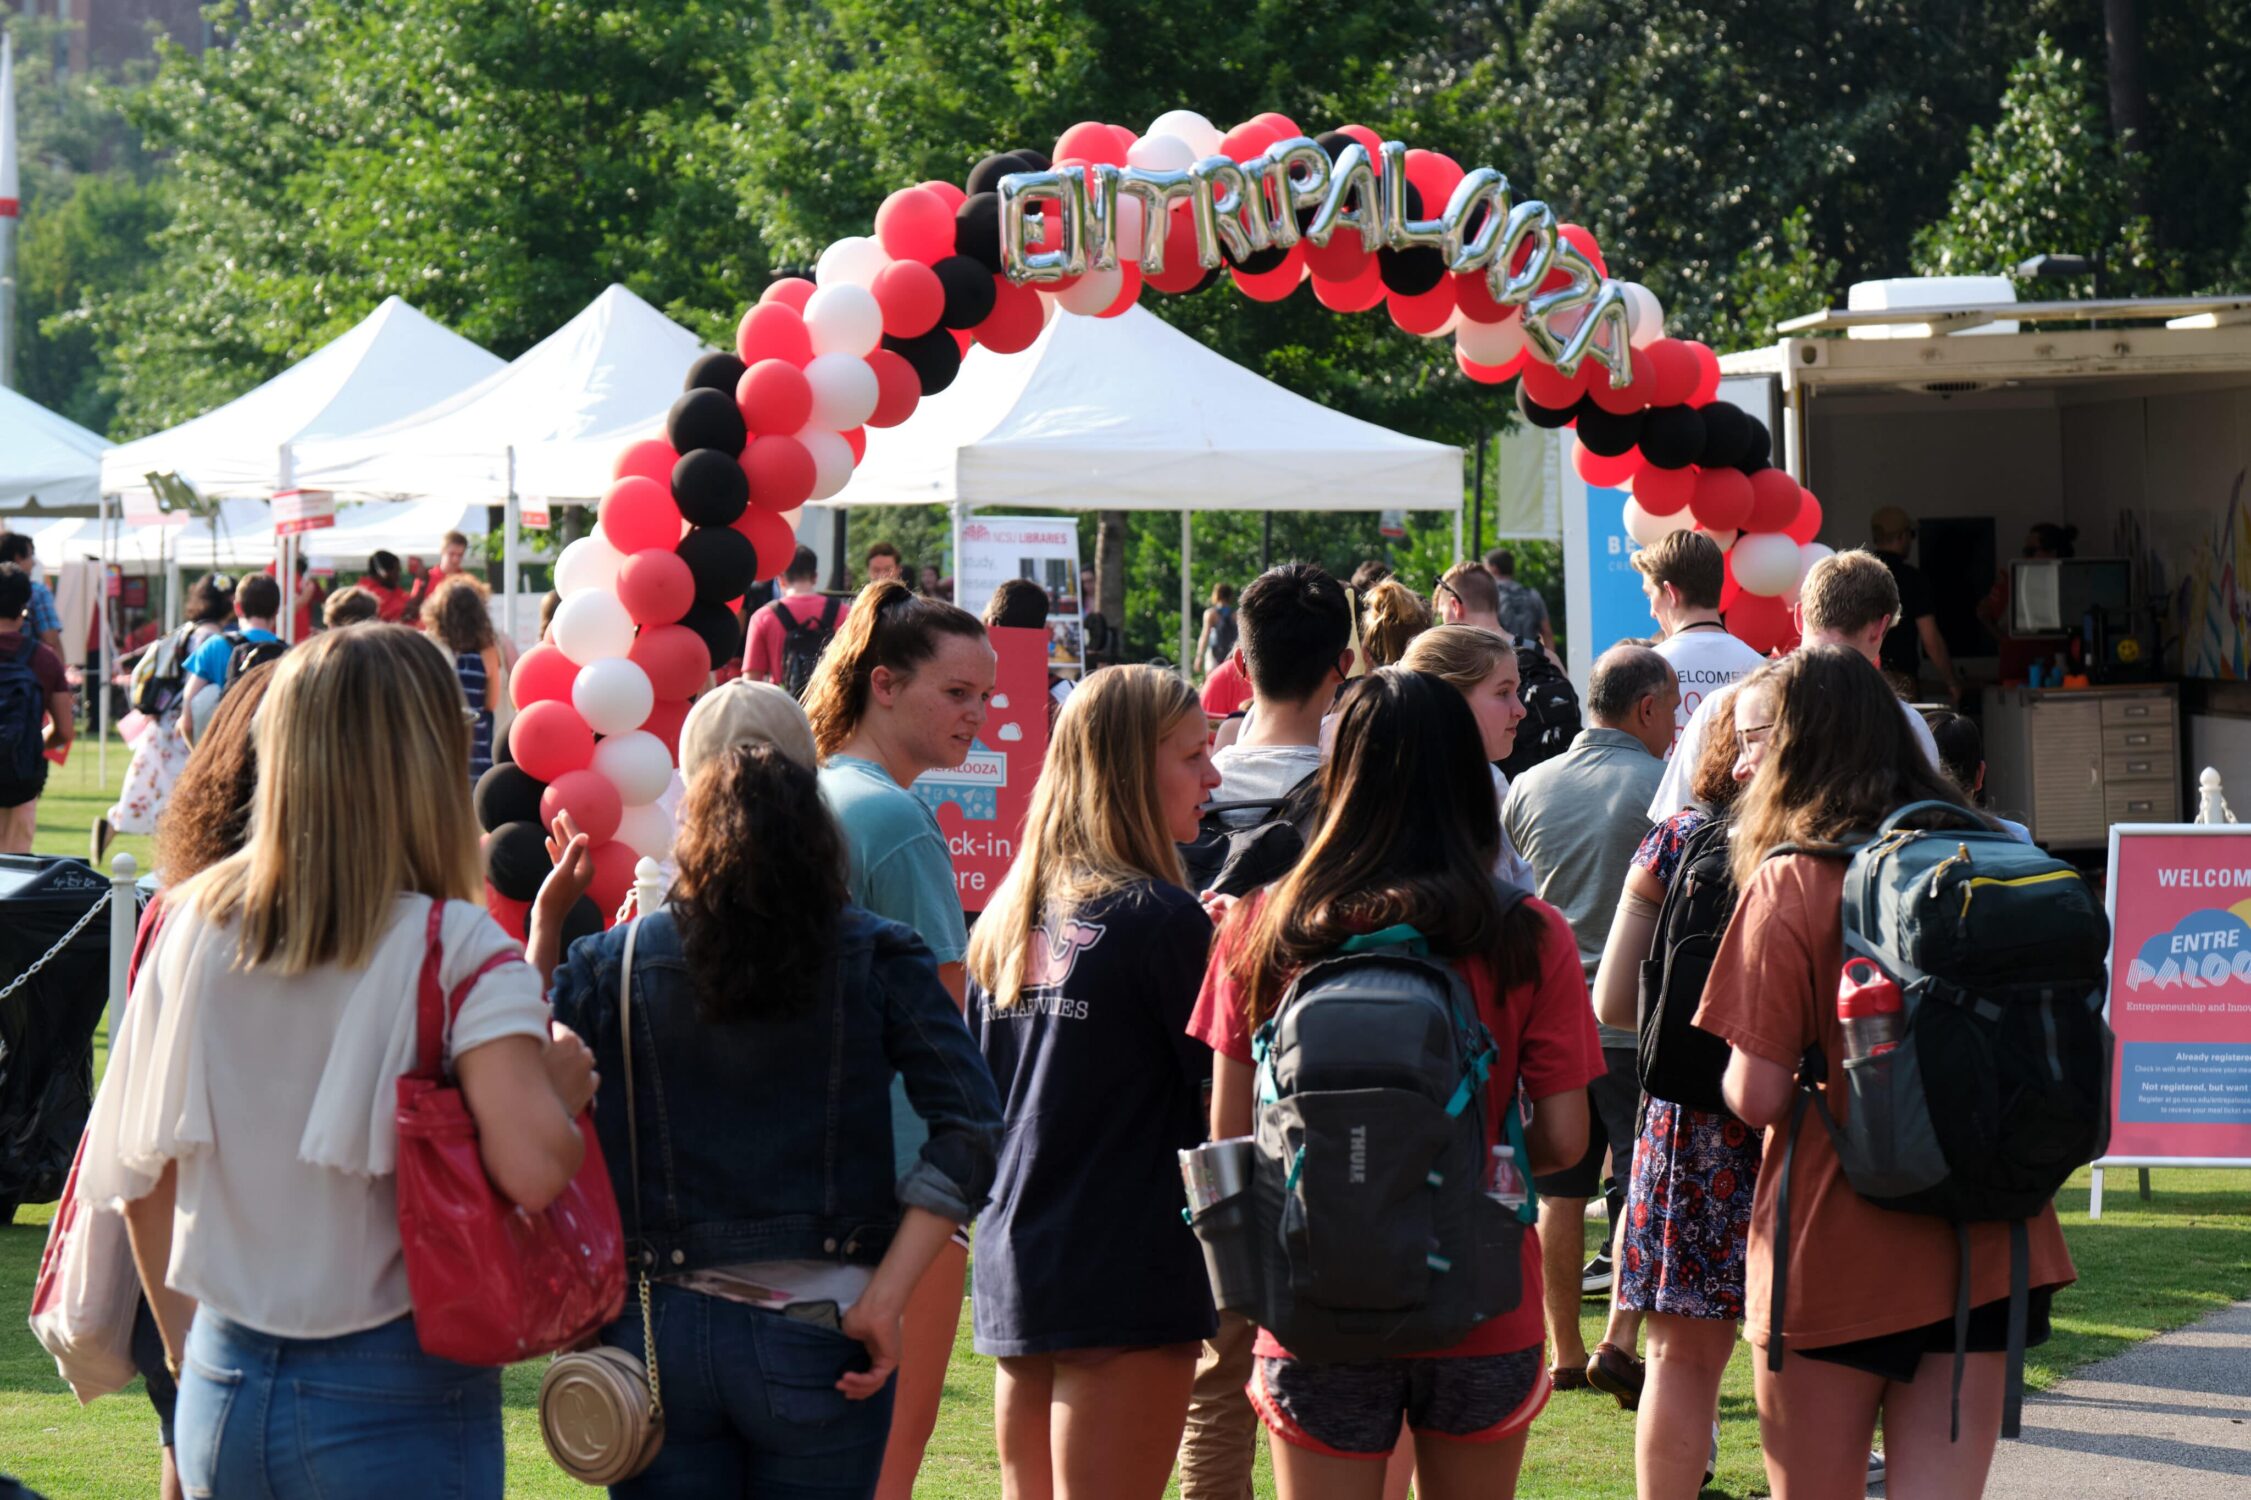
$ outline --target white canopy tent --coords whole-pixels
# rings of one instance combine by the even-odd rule
[[[834,505],[944,503],[953,508],[957,559],[962,517],[972,507],[1013,504],[1074,509],[1179,510],[1182,514],[1182,664],[1188,657],[1190,514],[1200,510],[1354,511],[1412,509],[1453,511],[1458,556],[1462,499],[1461,450],[1403,434],[1330,410],[1233,363],[1138,306],[1113,319],[1057,315],[1030,349],[1014,356],[973,348],[953,386],[925,401],[901,427],[869,431],[866,455]]]
[[[107,440],[12,390],[0,386],[0,511],[45,516],[93,514],[99,506],[102,454],[111,447]]]

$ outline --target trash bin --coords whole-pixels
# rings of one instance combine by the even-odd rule
[[[106,1006],[110,925],[106,913],[89,916],[109,893],[110,881],[82,860],[54,856],[0,855],[0,990],[11,990],[0,1001],[0,1225],[11,1221],[17,1205],[58,1199],[89,1113],[93,1081],[93,1038]]]

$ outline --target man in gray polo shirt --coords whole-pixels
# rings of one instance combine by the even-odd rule
[[[1664,772],[1664,757],[1672,742],[1680,688],[1670,664],[1649,648],[1622,644],[1603,654],[1593,666],[1586,703],[1588,723],[1566,752],[1523,773],[1512,783],[1501,813],[1508,838],[1536,873],[1536,895],[1561,911],[1573,929],[1587,980],[1595,976],[1633,854],[1651,825],[1646,811]],[[1588,1200],[1603,1191],[1613,1228],[1624,1197],[1618,1178],[1631,1167],[1638,1099],[1634,1031],[1601,1027],[1607,1076],[1590,1087],[1590,1138],[1585,1156],[1576,1166],[1537,1181],[1547,1317],[1559,1387],[1584,1386],[1587,1358],[1579,1328],[1580,1297],[1609,1290],[1608,1253],[1581,1271],[1582,1220]],[[1615,1174],[1605,1189],[1601,1165],[1610,1152]]]

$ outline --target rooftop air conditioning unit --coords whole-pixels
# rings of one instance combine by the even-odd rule
[[[2013,284],[2007,276],[1933,276],[1861,282],[1849,287],[1848,311],[1883,311],[1925,308],[2004,305],[2017,302]],[[1848,328],[1849,339],[1928,338],[1933,332],[1928,324],[1908,322]],[[1963,335],[2016,333],[2020,327],[2015,320],[1998,320],[1961,331]]]

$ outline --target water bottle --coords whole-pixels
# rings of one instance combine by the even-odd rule
[[[1837,1003],[1848,1061],[1887,1053],[1896,1047],[1904,1030],[1904,1004],[1897,982],[1867,958],[1856,957],[1846,963],[1840,979]]]
[[[1513,1146],[1504,1144],[1492,1147],[1490,1167],[1486,1189],[1488,1196],[1511,1210],[1523,1208],[1527,1201],[1526,1183],[1516,1159]]]

